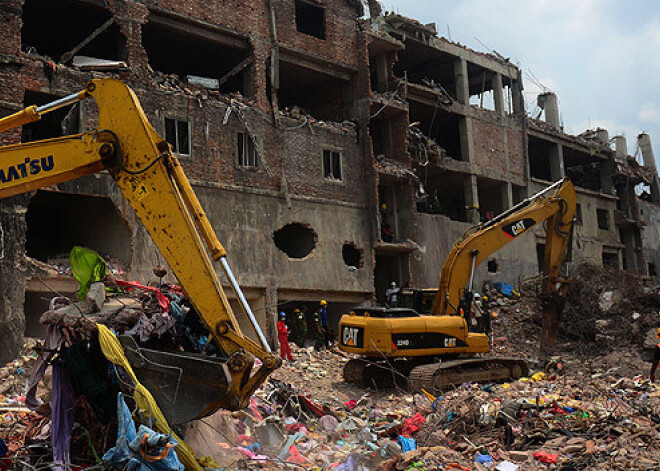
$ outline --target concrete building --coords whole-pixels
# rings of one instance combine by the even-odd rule
[[[152,123],[176,150],[261,323],[273,340],[275,313],[327,298],[334,321],[351,306],[382,300],[390,281],[421,287],[436,286],[441,265],[453,242],[471,225],[487,219],[567,174],[578,184],[580,202],[573,257],[654,275],[660,263],[655,241],[660,230],[658,183],[649,139],[639,136],[646,166],[638,166],[619,137],[614,150],[603,130],[572,137],[561,130],[557,99],[551,92],[538,97],[545,121],[526,116],[520,69],[503,57],[474,51],[438,36],[434,27],[397,15],[382,15],[376,2],[370,2],[369,19],[358,0],[291,0],[203,2],[199,0],[112,0],[8,0],[0,5],[0,112],[4,115],[81,90],[89,79],[102,76],[119,77],[135,90]],[[72,293],[76,284],[57,268],[73,245],[86,245],[108,258],[131,279],[150,280],[161,256],[108,176],[103,174],[0,201],[0,336],[6,340],[3,360],[16,354],[24,334],[40,335],[38,319],[54,292]],[[544,238],[540,229],[480,267],[479,278],[513,282],[538,272],[538,256]],[[86,102],[0,137],[2,144],[32,141],[95,128],[95,106]],[[634,189],[643,182],[650,187],[647,200],[640,201]]]

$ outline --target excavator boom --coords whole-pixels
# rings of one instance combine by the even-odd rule
[[[167,143],[152,128],[134,93],[122,82],[112,79],[91,80],[83,91],[39,108],[32,107],[0,120],[0,132],[37,120],[45,113],[88,97],[94,98],[98,106],[98,126],[96,131],[41,141],[0,147],[0,198],[10,196],[107,170],[150,235],[186,293],[188,298],[227,357],[222,366],[227,377],[219,382],[227,389],[213,402],[200,405],[198,415],[206,415],[219,408],[236,409],[246,407],[252,394],[281,362],[272,352],[226,260],[226,251],[217,238],[178,160]],[[212,262],[218,262],[252,323],[259,342],[255,342],[242,333]],[[262,365],[253,371],[254,357],[260,358]]]

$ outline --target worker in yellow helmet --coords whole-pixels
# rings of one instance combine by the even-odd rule
[[[657,379],[655,374],[658,367],[660,363],[660,342],[654,347],[654,353],[652,363],[650,378],[653,383]],[[660,329],[659,327],[656,333],[656,337],[660,340]]]

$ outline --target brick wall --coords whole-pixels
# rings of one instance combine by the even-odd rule
[[[483,167],[506,174],[506,153],[507,151],[504,140],[503,128],[494,124],[476,119],[472,119],[473,139],[473,145],[474,155],[472,155],[472,162]]]
[[[524,177],[525,173],[525,156],[522,130],[507,129],[508,137],[509,167],[511,173]]]
[[[275,2],[275,13],[278,32],[278,39],[282,44],[302,50],[314,55],[352,66],[358,66],[358,61],[356,52],[358,43],[358,31],[356,13],[356,7],[349,6],[347,0],[326,0],[320,4],[325,7],[326,35],[325,39],[318,38],[296,31],[295,0],[280,0]]]
[[[350,203],[365,204],[366,200],[366,192],[371,190],[365,187],[363,168],[363,157],[357,142],[355,130],[349,128],[345,129],[314,127],[313,133],[306,126],[302,132],[286,132],[282,139],[282,163],[289,189],[292,193],[297,194],[341,201]],[[342,181],[335,181],[324,178],[323,169],[323,150],[331,150],[340,152],[342,156]]]

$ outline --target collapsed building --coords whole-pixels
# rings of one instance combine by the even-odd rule
[[[133,87],[155,129],[173,145],[229,257],[259,321],[274,342],[276,313],[327,299],[332,320],[353,306],[382,300],[390,282],[418,287],[435,287],[443,261],[453,243],[473,224],[487,220],[566,175],[577,185],[579,201],[572,257],[656,277],[660,256],[655,244],[660,228],[658,177],[648,134],[638,137],[644,166],[629,155],[624,136],[610,137],[602,128],[575,136],[562,131],[556,95],[547,92],[537,97],[545,120],[526,115],[521,70],[503,56],[478,52],[438,36],[435,27],[395,14],[382,14],[376,2],[370,2],[369,19],[358,0],[291,0],[202,2],[198,0],[137,2],[130,0],[9,0],[0,5],[4,41],[0,45],[0,114],[5,115],[79,91],[89,79],[102,76],[117,77]],[[6,339],[2,359],[12,358],[22,344],[22,335],[42,335],[38,319],[54,293],[72,293],[77,285],[67,272],[66,257],[73,245],[84,245],[102,254],[122,277],[150,280],[161,256],[107,174],[101,174],[0,201],[0,334]],[[543,250],[543,229],[498,252],[478,271],[478,282],[490,279],[512,282],[538,273]],[[52,138],[94,128],[96,109],[86,102],[0,136],[3,145]],[[649,190],[640,196],[640,184]]]

